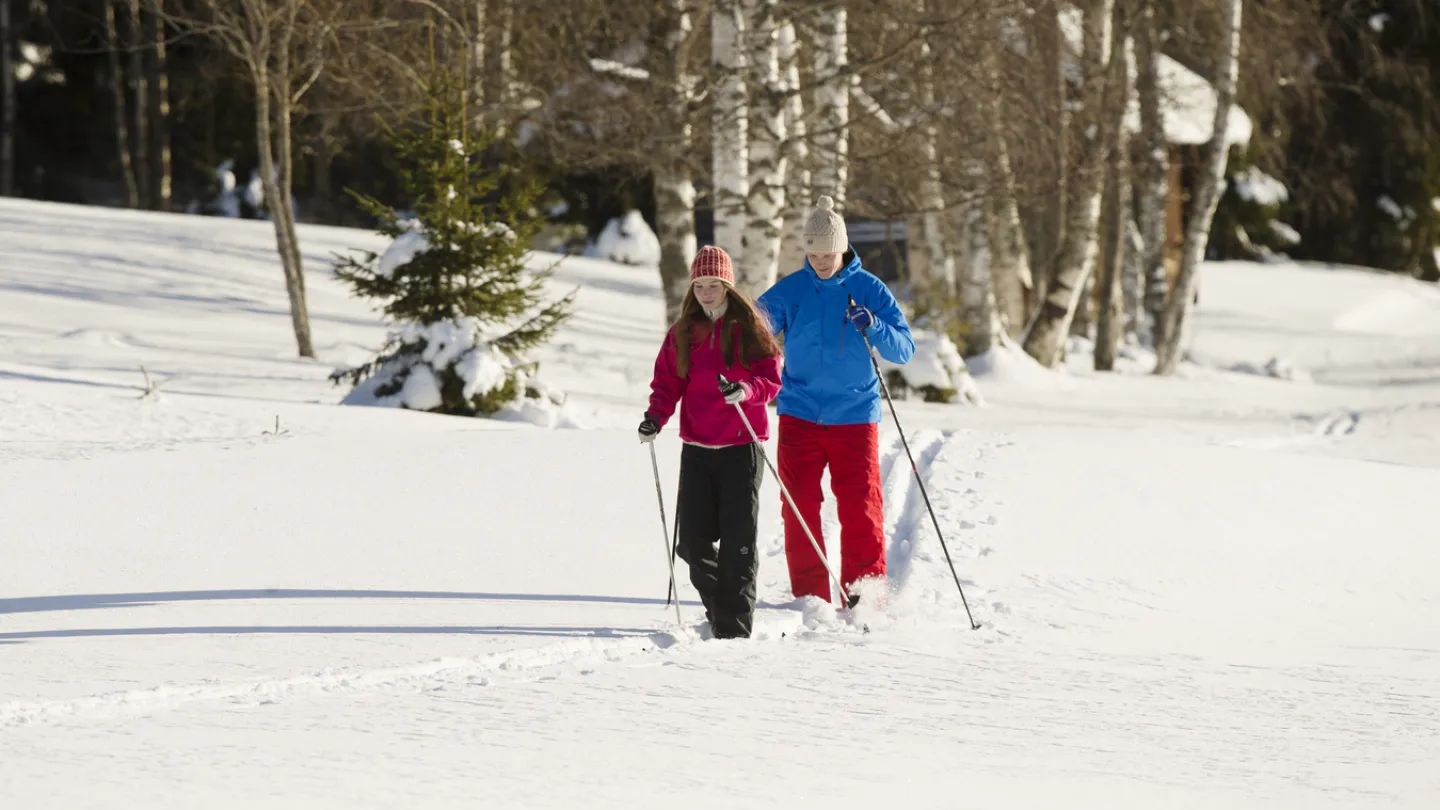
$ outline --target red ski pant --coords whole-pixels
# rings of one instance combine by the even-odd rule
[[[799,510],[798,517],[781,495],[786,552],[793,593],[797,598],[812,594],[830,601],[830,577],[806,535],[800,519],[808,525],[822,549],[826,547],[821,529],[822,475],[828,465],[841,528],[841,566],[839,575],[847,591],[853,582],[866,577],[883,577],[886,571],[883,509],[878,452],[878,424],[862,424],[825,426],[781,414],[779,421],[778,450],[778,473]]]

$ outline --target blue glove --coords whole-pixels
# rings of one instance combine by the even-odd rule
[[[876,322],[873,313],[863,306],[857,304],[853,304],[846,310],[846,317],[852,325],[863,332]]]

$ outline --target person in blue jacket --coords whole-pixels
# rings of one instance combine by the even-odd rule
[[[901,365],[909,361],[916,350],[906,318],[886,285],[864,269],[848,238],[845,224],[829,196],[821,196],[803,228],[806,259],[803,269],[781,279],[757,300],[777,335],[784,334],[782,384],[777,400],[779,477],[797,505],[799,516],[782,497],[786,553],[793,594],[830,600],[830,582],[824,565],[805,535],[806,524],[824,548],[821,529],[822,475],[828,466],[841,525],[841,581],[853,602],[858,598],[850,587],[859,580],[884,577],[886,569],[884,523],[878,448],[878,425],[882,415],[881,390],[862,333],[885,360]]]

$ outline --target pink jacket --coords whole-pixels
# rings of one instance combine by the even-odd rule
[[[780,391],[780,357],[772,357],[756,362],[747,370],[741,362],[727,367],[718,341],[718,328],[732,328],[732,353],[738,347],[740,326],[723,318],[713,328],[697,330],[692,340],[687,377],[679,377],[676,370],[676,336],[672,327],[656,359],[648,417],[663,427],[683,398],[679,434],[682,441],[711,446],[726,446],[749,443],[751,439],[734,406],[726,403],[720,391],[717,375],[722,374],[729,380],[743,383],[750,394],[740,405],[761,442],[768,439],[768,415],[766,406]]]

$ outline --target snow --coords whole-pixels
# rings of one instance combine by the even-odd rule
[[[1385,213],[1393,219],[1400,221],[1405,220],[1405,213],[1401,206],[1391,197],[1387,195],[1381,195],[1377,200],[1377,206]]]
[[[681,581],[683,624],[675,626],[650,456],[634,436],[664,325],[658,275],[599,260],[564,258],[552,279],[557,296],[578,288],[575,315],[539,355],[541,371],[589,428],[561,431],[389,409],[333,407],[345,392],[325,381],[333,366],[365,360],[385,339],[385,325],[329,274],[331,252],[388,246],[371,232],[300,225],[319,361],[297,359],[269,223],[0,200],[0,751],[0,799],[6,807],[385,807],[790,808],[909,803],[924,807],[1433,808],[1440,799],[1440,661],[1433,495],[1440,480],[1440,339],[1434,287],[1391,274],[1306,264],[1210,263],[1202,268],[1192,359],[1175,378],[1154,378],[1136,364],[1117,374],[1041,369],[1007,344],[969,363],[989,408],[897,401],[905,442],[887,413],[879,438],[891,585],[883,606],[847,616],[789,597],[775,481],[762,490],[758,630],[751,641],[710,641],[692,588]],[[668,517],[672,518],[680,443],[666,430],[655,445]],[[1228,369],[1272,361],[1310,373],[1309,385]],[[141,365],[166,382],[160,397],[141,398]],[[981,629],[968,630],[946,551]],[[826,499],[826,537],[838,537],[833,500]]]
[[[381,255],[376,266],[376,274],[390,279],[396,269],[407,264],[421,253],[429,249],[429,241],[425,234],[417,229],[410,229],[396,237]]]
[[[1263,206],[1277,206],[1289,200],[1288,190],[1282,182],[1256,167],[1252,166],[1238,173],[1230,180],[1237,195],[1242,199]]]
[[[1278,220],[1270,220],[1268,226],[1271,231],[1283,244],[1291,246],[1299,244],[1302,240],[1301,234],[1291,226]]]
[[[615,75],[620,77],[642,81],[648,80],[650,76],[649,71],[615,61],[596,58],[591,58],[589,62],[591,69],[598,73]]]
[[[1199,145],[1209,142],[1214,132],[1217,98],[1215,88],[1200,75],[1169,56],[1161,54],[1159,58],[1158,81],[1160,90],[1162,123],[1168,143],[1176,145]],[[1249,143],[1253,133],[1253,124],[1239,104],[1232,106],[1228,117],[1225,136],[1227,146],[1244,145]],[[1082,52],[1083,34],[1082,13],[1077,7],[1067,7],[1060,12],[1061,29],[1072,52],[1076,54]],[[1140,132],[1139,101],[1132,96],[1127,109],[1124,124],[1127,131],[1133,134]],[[1133,40],[1126,40],[1126,52],[1133,76],[1135,62]]]
[[[631,210],[622,217],[610,219],[595,242],[587,247],[585,253],[586,257],[602,259],[623,264],[658,267],[662,250],[658,238],[638,210]]]
[[[1383,13],[1377,13],[1370,16],[1368,23],[1369,27],[1376,33],[1383,33],[1387,26],[1391,18],[1389,14]]]
[[[903,366],[881,359],[880,366],[883,371],[898,370],[909,386],[917,389],[928,385],[941,389],[954,388],[953,378],[964,371],[966,365],[950,337],[932,330],[915,328],[911,333],[916,346],[913,358]]]

